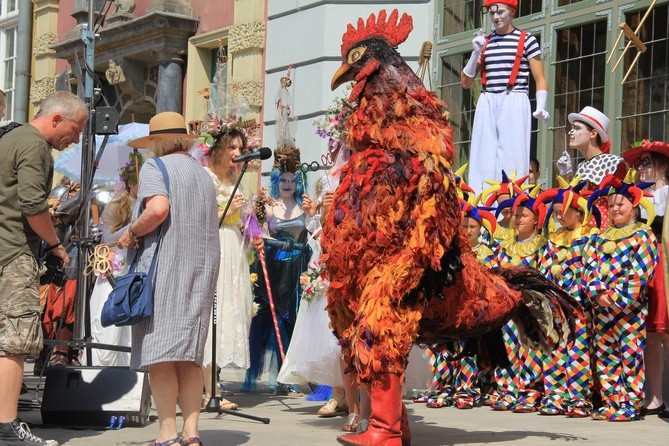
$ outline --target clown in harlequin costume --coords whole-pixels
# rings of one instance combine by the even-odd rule
[[[450,127],[443,114],[444,103],[427,89],[394,48],[407,38],[413,26],[411,16],[394,11],[389,15],[384,11],[349,26],[342,40],[342,64],[331,80],[333,90],[346,81],[356,80],[348,101],[358,104],[346,123],[346,144],[353,150],[348,164],[343,168],[332,206],[327,211],[322,235],[323,259],[329,284],[327,309],[349,370],[371,393],[371,411],[369,427],[365,433],[342,436],[337,439],[344,444],[397,446],[410,443],[411,436],[406,410],[402,403],[401,385],[411,345],[416,342],[443,348],[448,340],[465,338],[474,347],[480,362],[496,353],[501,342],[501,328],[511,317],[524,322],[529,342],[552,348],[562,334],[550,321],[556,318],[568,318],[573,300],[538,273],[527,268],[511,268],[494,273],[477,262],[464,234],[451,165],[454,151]],[[528,281],[542,289],[541,293],[529,294]]]
[[[520,178],[516,179],[516,174],[514,169],[510,178],[504,170],[501,171],[502,181],[488,180],[484,181],[490,185],[481,193],[480,200],[486,208],[490,208],[494,207],[498,208],[497,216],[502,216],[497,225],[492,237],[495,242],[500,242],[515,235],[511,223],[511,206],[504,207],[500,207],[501,203],[507,200],[514,199],[530,186],[523,184],[530,176],[524,176]]]
[[[582,256],[585,246],[592,235],[598,233],[598,228],[587,225],[589,216],[586,199],[579,193],[586,184],[577,177],[568,184],[562,177],[557,176],[559,187],[546,190],[536,200],[550,204],[548,214],[554,214],[561,227],[548,236],[548,248],[539,270],[547,277],[568,292],[589,311],[588,301],[582,299],[582,279],[583,267]],[[569,417],[585,417],[590,415],[592,411],[590,388],[592,375],[590,369],[590,336],[587,318],[576,317],[574,335],[572,339],[562,339],[559,347],[550,354],[543,355],[543,373],[544,393],[539,412],[544,415],[557,415],[566,413]],[[596,206],[593,211],[598,212]]]
[[[669,413],[663,400],[662,395],[664,364],[663,351],[669,353],[669,305],[665,288],[666,280],[665,245],[664,240],[669,234],[664,227],[668,221],[665,217],[667,200],[669,193],[669,144],[661,141],[650,141],[644,139],[636,143],[628,150],[623,153],[623,157],[628,164],[638,169],[638,181],[655,183],[646,190],[652,193],[651,199],[654,205],[655,215],[651,228],[659,242],[659,260],[656,273],[648,286],[647,340],[644,355],[646,374],[646,400],[641,415],[657,414],[663,418],[669,417]],[[643,207],[640,215],[643,222],[647,220]]]
[[[478,192],[482,189],[484,180],[499,178],[499,172],[504,168],[508,173],[515,167],[520,167],[519,176],[528,175],[530,155],[531,116],[547,121],[550,114],[546,111],[547,85],[541,61],[541,49],[536,38],[530,34],[515,27],[512,22],[518,8],[518,0],[485,0],[484,5],[495,31],[487,37],[481,32],[472,41],[473,49],[470,59],[461,74],[461,86],[466,89],[470,88],[478,71],[481,71],[481,93],[478,99],[473,125],[470,158],[469,184]],[[537,106],[535,112],[531,112],[529,97],[529,79],[531,73],[536,85]]]
[[[589,198],[588,205],[591,209],[597,199],[604,196],[608,199],[611,226],[590,239],[584,251],[583,289],[593,308],[592,332],[594,378],[600,385],[602,404],[592,415],[594,420],[629,421],[636,420],[644,401],[644,383],[645,375],[643,355],[645,340],[645,322],[647,311],[646,286],[653,276],[658,259],[657,240],[648,226],[635,221],[636,207],[644,206],[648,213],[648,222],[652,222],[654,215],[652,205],[644,196],[643,188],[649,187],[648,183],[636,185],[632,184],[632,175],[628,174],[623,182],[612,175],[605,178],[600,189]]]
[[[518,328],[514,321],[509,321],[504,327],[503,333],[506,350],[510,365],[505,367],[498,367],[493,374],[498,398],[491,401],[491,409],[501,411],[512,410],[518,412],[532,412],[541,399],[541,392],[532,388],[540,381],[542,370],[542,359],[539,351],[525,347],[521,342]],[[547,239],[538,232],[545,220],[547,211],[545,205],[536,199],[540,188],[536,186],[530,194],[523,192],[513,199],[506,200],[499,205],[497,212],[509,206],[512,211],[515,237],[507,238],[501,242],[494,261],[498,267],[523,266],[538,269],[545,254]]]
[[[587,189],[592,191],[596,190],[606,176],[611,174],[622,180],[627,172],[627,167],[622,157],[610,153],[611,142],[607,132],[609,125],[609,120],[607,116],[592,106],[585,106],[580,113],[569,113],[568,120],[571,125],[569,133],[569,147],[578,151],[586,159],[578,165],[575,175],[583,181],[588,181]],[[602,216],[601,229],[608,227],[608,208],[606,200],[603,199],[596,203]]]
[[[481,241],[481,229],[484,228],[490,238],[495,232],[497,221],[491,212],[473,205],[468,201],[460,200],[463,216],[463,227],[467,238],[478,261],[486,267],[493,267],[495,254],[490,245]],[[459,409],[469,409],[474,407],[482,395],[482,390],[479,385],[479,380],[482,376],[477,365],[475,356],[463,356],[460,362],[460,372],[456,381],[454,398],[454,406]]]

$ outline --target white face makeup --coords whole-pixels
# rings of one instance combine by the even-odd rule
[[[513,13],[513,9],[506,5],[496,3],[492,5],[488,8],[488,15],[495,30],[496,31],[502,33],[508,33],[512,27]]]

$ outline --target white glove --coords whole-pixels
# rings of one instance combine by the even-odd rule
[[[560,175],[564,177],[564,176],[571,175],[573,171],[572,168],[572,159],[568,152],[565,150],[559,159],[557,160],[556,165],[558,169]]]
[[[480,33],[472,40],[472,44],[473,50],[471,56],[463,70],[463,73],[467,76],[472,78],[476,76],[476,67],[484,45],[485,45],[485,35]]]
[[[533,113],[533,116],[538,119],[542,119],[545,123],[550,118],[550,114],[546,110],[546,105],[548,93],[544,90],[540,90],[536,92],[536,109]]]

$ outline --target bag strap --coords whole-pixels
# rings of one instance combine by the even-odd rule
[[[156,243],[156,247],[153,256],[150,268],[147,274],[151,278],[155,270],[159,250],[163,234],[164,225],[165,221],[161,225],[158,237]],[[161,170],[168,195],[170,192],[170,185],[169,176],[164,163],[160,158],[153,158],[157,166]],[[138,251],[136,249],[129,269],[129,273],[135,272],[138,261]],[[140,205],[140,216],[144,209],[143,201]],[[167,217],[170,218],[169,212]]]

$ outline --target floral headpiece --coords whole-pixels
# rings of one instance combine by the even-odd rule
[[[595,203],[600,197],[618,194],[624,196],[630,200],[634,207],[641,206],[646,210],[648,216],[647,221],[647,226],[651,224],[655,216],[655,212],[653,204],[647,197],[653,197],[651,193],[644,190],[656,183],[648,182],[634,184],[633,179],[636,173],[635,169],[629,169],[623,181],[609,173],[602,181],[599,189],[594,192],[588,199],[588,208],[592,209]]]
[[[131,152],[128,157],[129,161],[123,166],[118,170],[119,175],[120,179],[125,185],[127,187],[133,186],[138,184],[138,173],[140,169],[144,162],[144,159],[141,153],[137,152]]]
[[[314,121],[314,125],[317,127],[316,134],[322,138],[327,139],[331,155],[335,153],[344,145],[344,130],[346,121],[356,107],[354,103],[352,104],[342,97],[337,97],[334,104],[327,110],[323,118]],[[348,93],[352,88],[352,82],[345,87],[345,96],[348,97]]]
[[[243,121],[235,115],[231,114],[224,120],[216,116],[211,116],[209,120],[205,123],[204,128],[205,133],[202,135],[205,143],[210,149],[214,147],[219,140],[225,135],[233,131],[237,131],[244,135],[247,139],[246,148],[251,149],[258,146],[260,141],[257,135],[257,125],[254,120],[247,121]]]

